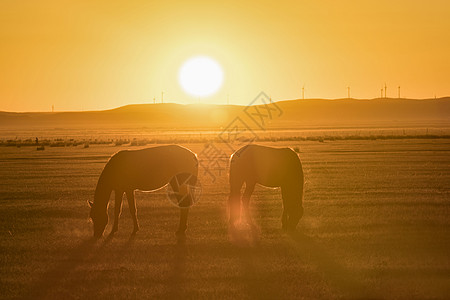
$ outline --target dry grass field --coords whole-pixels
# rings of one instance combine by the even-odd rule
[[[338,299],[342,298],[407,299],[449,299],[450,288],[450,139],[404,139],[400,140],[363,140],[266,142],[265,145],[298,147],[306,178],[304,202],[305,213],[295,233],[288,235],[281,231],[281,202],[279,190],[257,187],[251,201],[253,217],[259,229],[259,238],[252,243],[239,245],[230,242],[227,235],[226,206],[228,192],[227,169],[217,173],[216,181],[202,171],[200,177],[203,191],[201,199],[191,210],[186,240],[177,240],[174,234],[178,220],[178,211],[167,199],[164,190],[148,193],[138,192],[136,198],[141,229],[133,238],[131,217],[125,200],[118,233],[112,238],[105,237],[95,242],[91,240],[92,226],[89,222],[87,200],[92,200],[98,176],[110,155],[128,146],[98,145],[54,148],[38,151],[33,147],[0,147],[0,298],[59,299],[155,299],[224,298],[253,299]],[[202,153],[203,144],[183,144],[197,153]]]

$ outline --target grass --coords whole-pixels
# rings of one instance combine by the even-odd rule
[[[226,132],[222,130],[198,131],[181,130],[177,131],[154,131],[143,128],[138,129],[106,130],[88,134],[69,129],[55,132],[42,130],[35,132],[23,131],[19,130],[7,132],[3,135],[8,137],[0,139],[0,146],[7,147],[83,147],[87,148],[91,145],[125,146],[131,147],[161,144],[202,144],[214,142],[219,143],[223,142],[220,137]],[[319,128],[264,130],[255,130],[247,133],[247,137],[257,142],[294,142],[315,141],[319,142],[332,141],[382,140],[438,139],[450,139],[449,128],[444,125],[444,127],[428,128],[424,127],[398,128],[342,128],[334,130]],[[35,138],[20,138],[20,136],[38,136],[38,142]]]
[[[0,147],[0,215],[0,267],[0,298],[44,298],[48,299],[111,298],[223,298],[260,299],[315,298],[328,299],[353,298],[446,299],[450,293],[450,258],[448,251],[450,244],[450,139],[390,139],[386,140],[337,140],[320,143],[308,140],[265,142],[266,145],[294,147],[298,151],[303,163],[306,181],[304,205],[305,213],[294,235],[285,235],[280,230],[281,203],[279,190],[257,187],[252,198],[253,218],[259,228],[259,239],[254,245],[237,245],[229,242],[227,233],[226,204],[228,194],[227,171],[218,174],[215,182],[203,172],[199,173],[204,193],[199,203],[191,209],[188,234],[184,242],[174,237],[179,213],[167,200],[164,190],[137,194],[138,216],[142,230],[131,237],[132,223],[125,200],[118,232],[113,238],[92,242],[86,200],[91,200],[98,177],[109,155],[125,147],[91,144],[90,148],[74,147],[50,147],[41,152],[31,148]],[[184,145],[201,154],[203,143]],[[230,151],[224,148],[226,158]]]

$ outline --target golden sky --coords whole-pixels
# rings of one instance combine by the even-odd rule
[[[351,96],[357,98],[374,98],[379,96],[381,87],[386,83],[389,97],[397,97],[397,86],[401,86],[402,96],[410,98],[430,98],[450,95],[450,0],[349,1],[322,0],[300,1],[210,1],[71,1],[59,0],[51,1],[1,0],[0,5],[0,110],[13,111],[50,111],[53,104],[56,111],[103,109],[112,108],[131,103],[152,103],[154,96],[159,102],[163,90],[165,102],[192,103],[198,100],[182,91],[177,79],[178,69],[185,60],[194,55],[207,55],[216,59],[224,69],[224,84],[217,94],[199,101],[212,103],[226,103],[228,93],[232,104],[247,104],[262,90],[277,100],[300,98],[303,84],[307,98],[343,98],[347,96],[347,86],[351,86]]]

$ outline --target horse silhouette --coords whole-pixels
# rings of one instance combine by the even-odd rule
[[[230,218],[229,220],[231,229],[235,228],[236,222],[240,219],[241,209],[241,188],[245,182],[245,190],[242,196],[242,213],[249,224],[251,224],[249,209],[249,201],[252,194],[257,183],[267,187],[281,187],[283,203],[282,226],[283,230],[294,230],[303,214],[303,208],[302,204],[303,194],[304,179],[302,167],[300,160],[296,153],[291,148],[275,148],[251,144],[241,148],[231,155],[229,177],[230,185],[229,208]]]
[[[99,178],[95,192],[94,201],[89,203],[91,208],[90,214],[94,227],[94,237],[101,237],[108,222],[108,216],[107,209],[110,196],[113,190],[115,193],[115,215],[112,233],[118,231],[118,223],[122,208],[122,195],[126,193],[130,211],[134,224],[134,234],[139,230],[134,192],[136,190],[151,191],[156,190],[170,183],[174,191],[178,191],[178,185],[175,183],[187,181],[191,185],[195,185],[197,180],[198,170],[198,164],[197,155],[188,149],[177,145],[168,145],[136,150],[127,150],[119,151],[111,157],[105,166]],[[187,228],[187,221],[189,205],[194,201],[188,197],[182,197],[185,199],[179,203],[180,209],[180,221],[177,234],[184,234]],[[176,180],[172,180],[177,176],[183,177]]]

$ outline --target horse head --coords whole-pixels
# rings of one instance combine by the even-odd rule
[[[293,208],[291,212],[288,212],[289,218],[288,225],[288,229],[293,231],[296,227],[300,220],[303,214],[303,208],[302,206],[298,206],[298,207]]]
[[[102,236],[106,226],[108,222],[108,218],[107,211],[103,211],[98,208],[92,201],[88,201],[88,203],[91,209],[90,210],[90,217],[93,223],[94,229],[94,236],[95,238],[99,238]]]
[[[287,206],[287,217],[288,215],[287,224],[287,228],[285,228],[289,231],[295,231],[296,227],[298,224],[303,215],[303,207],[301,202],[296,201],[295,203],[290,203],[292,204]]]

